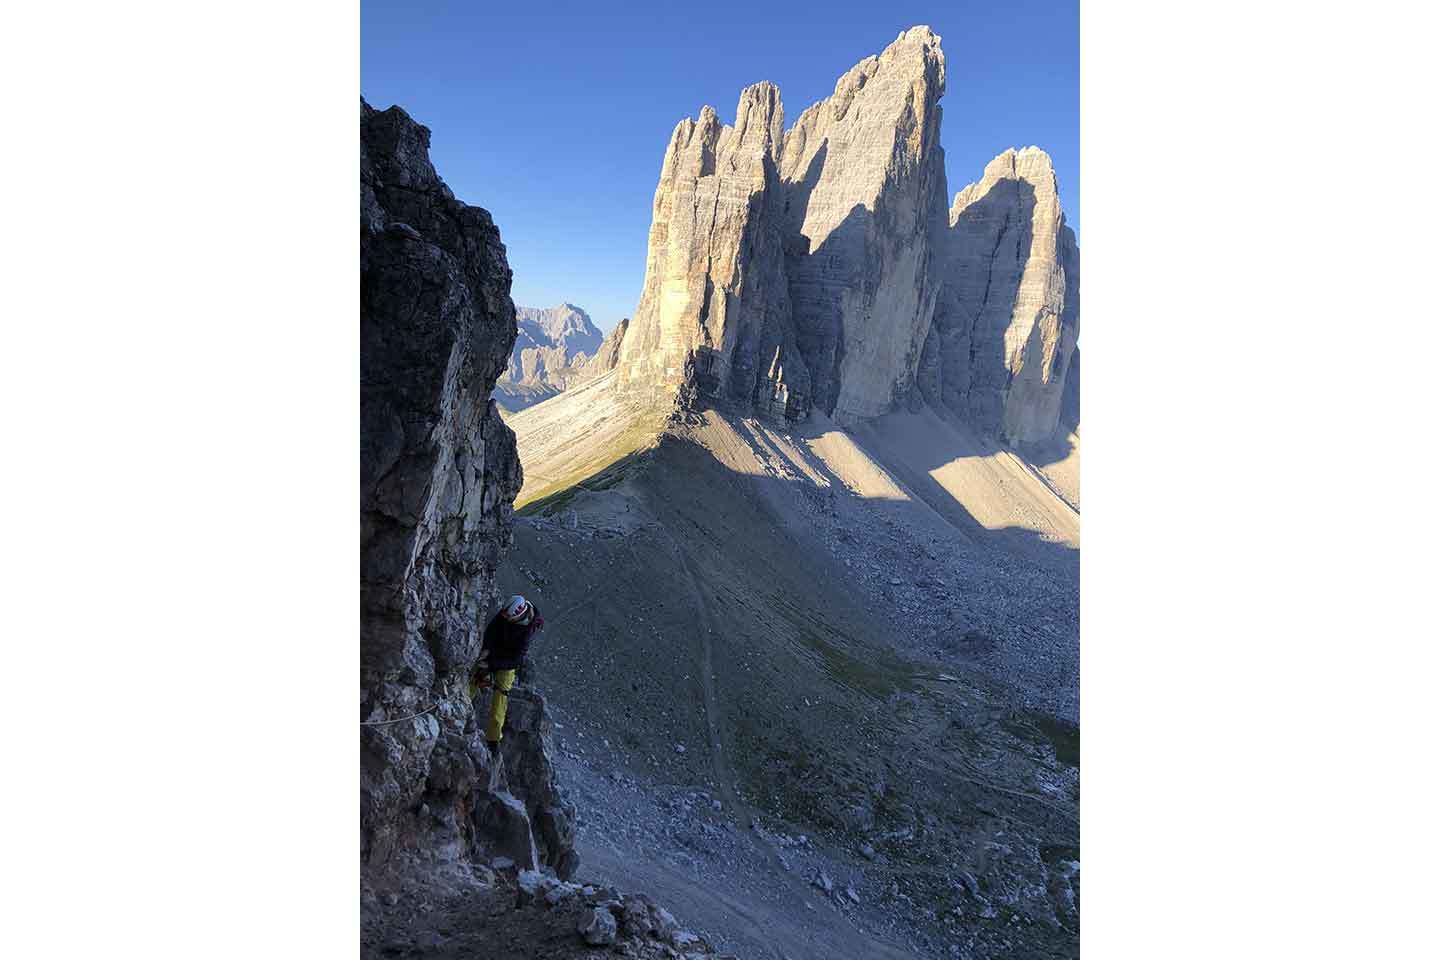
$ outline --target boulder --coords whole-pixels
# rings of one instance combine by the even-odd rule
[[[523,907],[528,905],[544,894],[550,882],[548,877],[533,869],[524,869],[517,875],[517,907]]]
[[[579,897],[582,888],[577,884],[561,881],[551,886],[544,896],[545,903],[549,906],[554,907],[565,901]]]
[[[632,894],[627,894],[622,897],[621,920],[627,937],[644,937],[649,935],[656,929],[650,905],[646,898]]]
[[[577,931],[587,944],[594,946],[602,946],[615,943],[617,936],[617,926],[615,918],[607,909],[593,907],[584,911],[577,922]]]
[[[507,792],[486,792],[479,795],[474,812],[474,820],[477,830],[487,840],[491,850],[511,859],[524,870],[536,870],[540,865],[530,827],[530,822],[524,803]]]

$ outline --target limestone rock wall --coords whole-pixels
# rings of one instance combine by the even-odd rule
[[[939,266],[943,282],[917,383],[930,404],[949,409],[983,429],[1020,444],[1048,438],[1056,429],[1067,371],[1079,331],[1079,256],[1073,232],[1065,225],[1051,160],[1044,151],[1032,147],[1004,152],[988,165],[981,180],[958,191],[949,214],[949,237]]]
[[[737,401],[764,415],[800,420],[815,406],[844,423],[930,402],[1016,444],[1046,439],[1057,427],[1066,374],[1078,333],[1078,248],[1062,214],[1051,159],[1036,147],[1007,151],[988,165],[982,179],[960,191],[947,212],[940,100],[945,91],[945,63],[939,37],[923,25],[904,32],[880,54],[862,60],[838,80],[832,95],[806,109],[788,131],[775,85],[760,83],[742,92],[734,126],[723,126],[709,106],[674,129],[656,190],[645,281],[639,306],[617,354],[618,379],[625,389],[665,402],[713,399]]]
[[[687,118],[674,129],[655,194],[645,279],[639,305],[619,347],[618,378],[622,388],[667,400],[688,383],[701,395],[749,402],[757,398],[771,403],[777,393],[793,397],[798,405],[809,392],[808,374],[795,346],[782,248],[783,201],[778,188],[777,165],[782,142],[783,112],[777,87],[761,82],[741,92],[734,127],[721,125],[713,108],[704,107],[697,122]]]
[[[489,759],[478,739],[465,681],[479,651],[482,625],[496,606],[495,570],[511,541],[512,504],[523,480],[514,437],[489,398],[517,334],[509,268],[498,231],[487,211],[457,202],[428,159],[429,132],[397,107],[377,112],[362,100],[360,132],[361,390],[360,697],[362,861],[382,864],[398,851],[424,848],[437,854],[460,855],[479,844],[476,809]],[[547,767],[521,737],[506,752],[543,771]],[[517,723],[540,722],[522,709]]]
[[[630,324],[630,317],[622,319],[605,338],[593,357],[588,360],[581,372],[581,379],[590,379],[604,374],[615,368],[618,362],[621,348]]]
[[[661,401],[677,393],[747,402],[763,413],[793,419],[804,417],[813,404],[840,416],[870,416],[884,412],[913,393],[914,372],[929,324],[936,288],[929,271],[935,217],[944,215],[945,179],[938,140],[945,67],[937,36],[923,26],[903,34],[881,54],[864,60],[838,80],[833,96],[814,105],[785,133],[778,88],[766,82],[742,91],[734,127],[722,126],[708,105],[696,120],[682,120],[671,137],[655,198],[645,283],[636,316],[619,354],[620,382],[633,391],[651,390]]]
[[[1080,351],[1077,345],[1072,356],[1066,378],[1064,394],[1061,402],[1060,421],[1062,427],[1072,430],[1077,429],[1080,423]]]
[[[786,262],[800,348],[811,370],[815,405],[841,419],[876,416],[895,408],[910,395],[921,349],[929,329],[937,285],[930,265],[934,220],[943,214],[946,191],[943,156],[939,141],[945,66],[939,38],[927,26],[906,31],[879,55],[866,58],[839,79],[832,96],[806,109],[786,135],[781,163],[790,238]]]
[[[574,848],[576,832],[576,810],[557,787],[550,747],[554,729],[544,697],[532,688],[518,684],[512,691],[507,718],[503,756],[505,789],[523,802],[536,852],[536,869],[545,866],[552,868],[563,879],[569,879],[578,867],[579,858]]]
[[[1078,428],[1080,421],[1080,352],[1078,343],[1080,324],[1080,256],[1073,230],[1066,226],[1061,230],[1061,264],[1066,284],[1064,304],[1061,320],[1065,333],[1065,340],[1060,352],[1069,351],[1068,361],[1065,365],[1059,411],[1059,425],[1062,430]]]

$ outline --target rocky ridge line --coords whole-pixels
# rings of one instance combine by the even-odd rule
[[[633,322],[619,344],[617,385],[648,403],[731,402],[777,420],[804,420],[813,407],[845,423],[928,404],[1016,444],[1042,440],[1054,433],[1078,329],[1078,248],[1064,220],[1050,158],[1036,147],[1006,151],[989,164],[982,179],[960,191],[947,212],[940,101],[945,91],[945,63],[939,37],[923,25],[904,32],[879,55],[866,58],[838,79],[833,95],[806,109],[787,131],[778,88],[765,81],[742,90],[733,126],[722,125],[710,106],[675,126],[654,198],[644,286]]]

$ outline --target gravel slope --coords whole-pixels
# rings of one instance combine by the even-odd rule
[[[958,509],[915,490],[916,462],[903,445],[876,444],[864,430],[843,431],[822,422],[789,433],[742,417],[707,412],[587,474],[582,464],[600,461],[593,438],[626,434],[614,418],[566,402],[568,393],[513,418],[528,476],[585,475],[529,503],[499,583],[536,599],[549,624],[536,650],[538,679],[562,718],[560,772],[581,812],[582,873],[655,895],[713,943],[744,956],[1074,956],[1078,951],[1078,555],[1078,516],[1009,453],[944,476],[1004,480],[981,493],[961,482]],[[951,516],[979,498],[1006,523],[956,522]],[[819,871],[831,880],[828,894],[813,883]],[[555,450],[569,466],[553,470]]]

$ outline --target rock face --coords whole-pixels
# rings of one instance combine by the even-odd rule
[[[832,95],[804,111],[787,132],[777,88],[764,82],[742,91],[733,126],[722,126],[709,106],[674,129],[656,191],[645,281],[638,310],[618,353],[618,381],[623,388],[659,403],[688,399],[734,401],[776,418],[803,419],[813,406],[844,422],[929,403],[1016,443],[1044,438],[1055,430],[1068,364],[1078,330],[1078,249],[1064,221],[1049,157],[1036,148],[1006,152],[989,165],[982,180],[962,190],[947,213],[943,149],[939,145],[945,63],[938,35],[916,26],[839,78]]]
[[[482,625],[495,607],[495,570],[511,540],[512,502],[523,480],[513,434],[500,419],[489,395],[516,338],[510,271],[497,229],[486,211],[459,203],[428,162],[429,131],[396,107],[379,113],[362,100],[360,137],[361,381],[361,855],[365,863],[383,863],[399,850],[418,849],[453,857],[472,851],[486,839],[478,829],[491,760],[477,737],[464,681],[479,652]],[[554,792],[548,757],[540,748],[544,701],[537,709],[517,711],[505,755],[507,766],[525,770],[522,803],[561,821],[568,815]],[[559,863],[568,836],[562,823],[540,839],[541,856]]]
[[[590,360],[602,346],[602,335],[584,310],[571,304],[566,303],[548,309],[516,307],[518,331],[508,365],[496,385],[497,400],[508,409],[518,410],[561,392],[579,378]]]
[[[831,97],[807,109],[785,136],[781,173],[785,181],[790,241],[786,261],[800,347],[814,378],[814,405],[842,420],[884,414],[909,398],[920,351],[929,328],[938,283],[930,264],[936,218],[943,215],[946,184],[939,138],[945,69],[939,38],[928,27],[916,27],[899,36],[882,54],[863,60],[840,78]]]
[[[577,931],[590,946],[602,946],[615,943],[617,936],[618,926],[614,916],[608,909],[597,906],[586,910],[577,923]]]
[[[581,373],[580,379],[587,379],[601,375],[614,369],[618,362],[621,348],[630,324],[630,317],[622,319],[611,332],[607,335],[595,354],[586,364]]]
[[[505,782],[513,795],[521,799],[530,828],[539,866],[549,867],[563,880],[571,879],[578,867],[580,859],[574,848],[576,832],[576,812],[574,806],[562,796],[556,782],[550,745],[553,732],[543,696],[529,686],[517,685],[512,691],[507,718],[503,752]]]
[[[621,386],[635,393],[647,393],[663,402],[686,383],[705,396],[804,408],[809,378],[796,350],[782,246],[783,198],[777,171],[782,141],[783,113],[777,86],[761,82],[742,91],[733,127],[721,125],[712,107],[702,109],[698,123],[687,118],[676,126],[668,146],[654,200],[645,279],[639,306],[619,349],[618,376]]]
[[[942,263],[944,283],[925,350],[919,385],[926,400],[1016,444],[1049,438],[1057,426],[1066,377],[1079,329],[1079,256],[1072,231],[1065,225],[1050,157],[1033,146],[1020,151],[1008,150],[988,164],[982,179],[957,193],[949,215],[949,233]]]
[[[1061,404],[1060,421],[1061,425],[1070,429],[1078,429],[1080,422],[1080,353],[1078,345],[1073,353],[1066,376],[1065,389]]]

